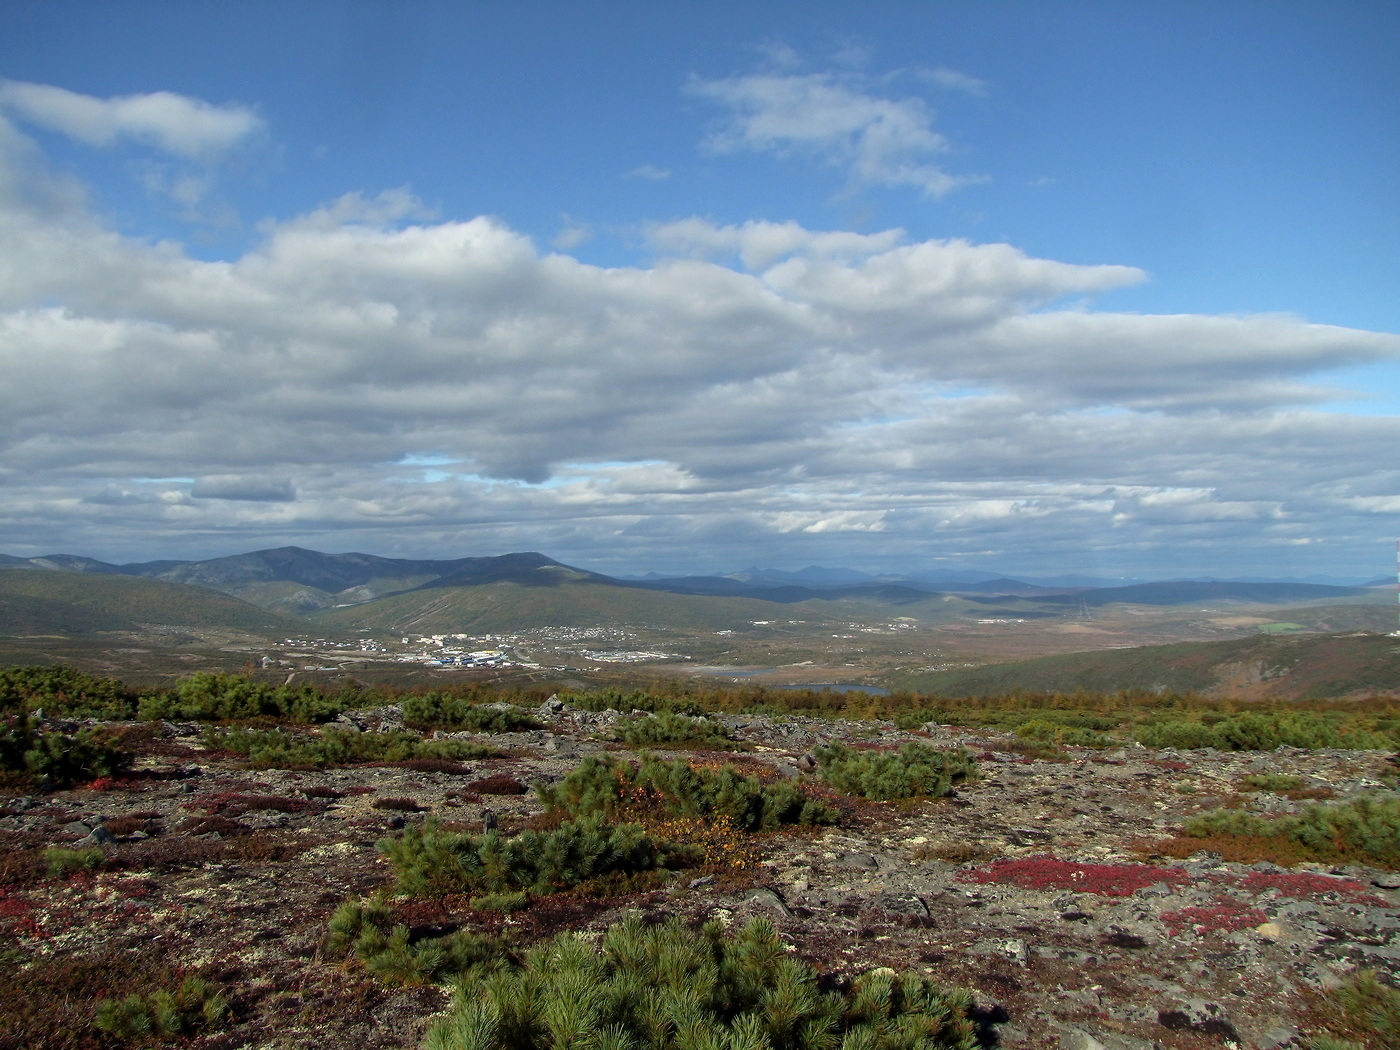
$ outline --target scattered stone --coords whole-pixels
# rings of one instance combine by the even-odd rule
[[[771,910],[784,917],[789,917],[793,914],[782,898],[772,889],[761,887],[753,890],[743,898],[743,904],[755,904]]]
[[[1159,1011],[1158,1023],[1172,1031],[1188,1031],[1208,1035],[1218,1035],[1238,1043],[1239,1036],[1229,1018],[1218,1004],[1197,998],[1189,998],[1172,1009]]]

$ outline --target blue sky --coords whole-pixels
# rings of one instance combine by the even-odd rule
[[[532,548],[607,571],[707,571],[759,562],[792,568],[815,561],[891,570],[978,563],[1024,572],[1359,574],[1384,572],[1400,512],[1394,455],[1400,390],[1400,10],[1392,4],[31,4],[0,9],[0,156],[12,229],[1,355],[12,354],[11,424],[0,432],[0,550],[34,554],[60,547],[106,557],[208,556],[277,543],[438,556]]]

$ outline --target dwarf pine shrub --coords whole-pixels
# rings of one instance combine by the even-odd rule
[[[1256,773],[1245,776],[1241,783],[1245,789],[1263,792],[1280,793],[1299,790],[1303,787],[1304,781],[1302,777],[1295,775],[1268,773]]]
[[[976,775],[976,761],[965,750],[939,750],[924,744],[911,742],[902,746],[897,753],[855,749],[838,741],[814,750],[823,778],[836,790],[874,800],[944,796],[951,793],[955,785]]]
[[[844,992],[819,990],[816,970],[788,954],[770,921],[756,918],[731,935],[715,922],[695,932],[677,920],[651,927],[635,916],[610,928],[597,945],[569,932],[531,949],[519,963],[489,971],[477,970],[458,979],[452,1012],[428,1031],[423,1050],[562,1050],[581,1047],[611,1050],[971,1050],[978,1044],[970,992],[942,988],[917,973],[876,970],[856,978]]]
[[[22,778],[35,780],[45,787],[60,788],[105,776],[117,776],[129,769],[131,754],[111,744],[97,730],[87,729],[71,734],[41,727],[37,721],[25,714],[10,714],[0,721],[0,771],[17,774]]]
[[[94,1023],[97,1028],[123,1041],[148,1041],[152,1039],[169,1039],[213,1028],[222,1020],[227,1011],[227,1001],[216,988],[201,978],[192,976],[185,978],[174,991],[160,990],[145,995],[135,994],[119,999],[107,999],[99,1005]]]
[[[484,733],[496,733],[540,729],[543,724],[530,712],[516,705],[474,703],[466,698],[435,693],[404,697],[400,704],[405,724],[424,729],[448,729]]]
[[[445,830],[439,820],[429,817],[421,826],[407,828],[401,835],[379,841],[378,847],[395,869],[397,891],[411,895],[438,895],[454,893],[489,894],[518,892],[544,895],[605,875],[637,873],[695,859],[691,850],[654,841],[636,824],[607,825],[597,818],[565,823],[549,832],[527,830],[508,838],[493,830],[481,835]]]
[[[590,755],[560,783],[536,787],[538,796],[548,809],[578,817],[614,814],[636,805],[655,801],[671,814],[701,818],[720,814],[744,831],[770,830],[780,825],[834,823],[839,814],[831,807],[811,797],[790,780],[764,784],[755,777],[742,775],[730,764],[714,769],[692,767],[685,759],[667,762],[645,759],[640,766]]]
[[[662,712],[624,721],[616,729],[618,740],[637,747],[683,744],[722,747],[728,744],[730,737],[723,725],[708,717],[693,717],[672,712]]]
[[[1400,797],[1364,795],[1342,803],[1309,805],[1296,814],[1264,816],[1240,810],[1216,810],[1188,818],[1184,825],[1186,835],[1194,837],[1234,837],[1283,838],[1303,847],[1318,858],[1355,857],[1388,867],[1400,867]]]
[[[222,721],[270,717],[301,723],[317,723],[331,720],[348,706],[348,697],[324,693],[309,683],[278,686],[257,682],[243,676],[218,673],[200,672],[179,681],[173,691],[152,694],[142,698],[138,706],[138,716],[143,719],[202,720]]]
[[[52,667],[24,667],[0,669],[0,710],[43,710],[46,714],[74,718],[90,718],[116,720],[133,718],[136,710],[137,693],[116,679],[89,675],[61,665]]]
[[[1015,734],[1020,739],[1037,743],[1094,748],[1117,746],[1122,742],[1107,734],[1090,728],[1066,724],[1058,720],[1039,718],[1021,723],[1015,729]]]
[[[478,968],[489,969],[504,964],[506,950],[500,938],[463,930],[444,936],[415,939],[407,925],[393,923],[393,910],[382,898],[374,897],[367,900],[347,902],[334,913],[330,921],[327,947],[336,954],[352,954],[372,974],[388,983],[410,985],[440,982],[469,973]]]
[[[1141,725],[1134,730],[1135,739],[1146,746],[1157,748],[1213,748],[1224,751],[1273,750],[1281,746],[1304,748],[1381,749],[1393,747],[1396,742],[1395,733],[1374,730],[1365,719],[1329,717],[1306,711],[1247,712],[1214,720],[1166,720]]]
[[[692,697],[664,696],[641,690],[624,691],[617,688],[606,688],[587,692],[561,692],[554,695],[569,707],[592,712],[611,710],[626,713],[636,711],[655,713],[668,712],[692,716],[702,714],[705,708],[699,701]]]
[[[479,743],[457,740],[426,740],[417,734],[403,730],[360,732],[328,726],[315,736],[293,733],[280,729],[264,730],[236,729],[207,731],[204,738],[206,746],[245,755],[251,768],[322,768],[372,762],[397,762],[418,759],[456,760],[497,756],[498,752]]]

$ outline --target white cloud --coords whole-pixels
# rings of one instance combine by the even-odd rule
[[[866,91],[857,79],[818,74],[755,74],[712,80],[693,79],[690,92],[725,106],[730,113],[726,124],[708,139],[708,146],[719,153],[746,150],[781,156],[808,155],[845,171],[853,185],[915,187],[935,199],[968,184],[983,180],[981,176],[949,174],[930,159],[948,151],[948,141],[932,127],[932,113],[920,98],[884,98]]]
[[[1009,245],[911,239],[899,229],[865,234],[756,222],[724,227],[693,219],[651,227],[653,266],[601,268],[541,250],[497,220],[436,221],[405,193],[343,198],[305,216],[266,225],[255,249],[223,263],[117,235],[81,210],[28,191],[34,158],[0,125],[0,517],[0,550],[62,549],[138,557],[205,554],[286,542],[443,554],[532,549],[606,568],[696,568],[772,558],[903,563],[957,550],[1029,560],[1224,551],[1243,572],[1278,548],[1358,551],[1394,524],[1400,420],[1310,410],[1334,395],[1310,377],[1343,362],[1400,362],[1400,337],[1272,317],[1151,316],[1095,311],[1081,300],[1145,278],[1135,267],[1078,265],[1031,257]]]
[[[186,160],[207,159],[224,153],[265,129],[263,121],[253,110],[237,104],[219,105],[165,91],[99,98],[53,86],[0,79],[0,106],[18,119],[52,130],[96,147],[110,147],[125,138],[135,139]]]
[[[662,181],[668,179],[672,174],[671,170],[664,169],[650,163],[646,163],[630,170],[625,176],[629,178],[638,178],[650,181]]]
[[[954,90],[978,97],[984,97],[988,91],[988,84],[984,81],[947,67],[936,67],[926,71],[924,75],[930,81],[950,90]]]

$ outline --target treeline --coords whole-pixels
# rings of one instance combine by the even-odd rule
[[[1278,747],[1392,748],[1400,746],[1400,698],[1380,697],[1357,701],[1245,701],[1141,690],[1112,693],[1012,693],[998,696],[949,698],[904,692],[880,694],[666,679],[635,689],[605,688],[587,691],[558,691],[550,686],[471,682],[418,691],[381,686],[368,688],[352,681],[327,689],[312,683],[275,684],[236,674],[196,673],[165,689],[134,689],[114,678],[93,676],[62,666],[0,669],[0,711],[76,719],[197,721],[312,725],[331,721],[344,711],[399,703],[406,725],[420,730],[451,729],[491,733],[540,727],[533,710],[553,694],[570,706],[586,710],[644,711],[677,722],[710,713],[891,721],[910,731],[932,723],[1012,732],[1030,745],[1104,747],[1138,742],[1150,747],[1264,751]]]

